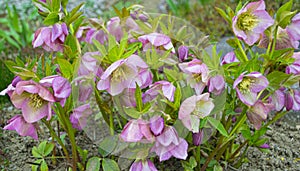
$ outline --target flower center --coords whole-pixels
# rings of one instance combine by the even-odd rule
[[[127,74],[129,69],[129,68],[125,66],[121,65],[123,66],[118,67],[112,74],[112,78],[114,81],[118,81],[118,82],[122,80],[126,80],[127,76],[126,72]]]
[[[193,74],[193,78],[194,78],[196,82],[198,82],[202,81],[202,75],[198,73],[197,74]]]
[[[206,115],[203,110],[204,107],[205,109],[205,103],[202,101],[198,101],[197,103],[196,101],[196,106],[194,112],[193,110],[193,115],[198,116],[196,117],[202,118]]]
[[[257,20],[256,16],[252,15],[254,14],[247,13],[243,13],[238,17],[237,22],[238,28],[239,28],[244,31],[252,30],[257,24],[258,20]]]
[[[240,90],[246,92],[244,91],[249,91],[251,84],[254,83],[254,80],[250,78],[244,78],[240,84],[239,83],[239,88]]]
[[[29,103],[33,108],[38,109],[42,106],[45,100],[41,98],[38,94],[34,94],[30,95],[30,102]]]

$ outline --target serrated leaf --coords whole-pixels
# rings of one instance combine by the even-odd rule
[[[89,159],[86,166],[86,171],[99,171],[100,169],[100,160],[102,160],[98,157],[93,157]]]
[[[231,23],[232,22],[230,17],[227,15],[225,11],[217,7],[215,7],[215,8],[219,14],[223,17],[223,20],[224,18],[226,22],[227,21],[230,25]]]
[[[284,20],[285,20],[285,17],[287,17],[287,13],[289,13],[291,11],[293,3],[293,0],[290,0],[290,1],[281,6],[278,10],[276,14],[276,20],[279,24],[280,23]],[[281,26],[281,25],[278,26],[280,26],[282,27],[283,26],[285,26],[283,25]],[[283,27],[284,28],[286,27]]]
[[[178,109],[180,106],[180,104],[182,96],[181,92],[181,88],[179,83],[176,83],[176,89],[174,95],[174,104]]]
[[[38,149],[40,153],[44,154],[44,153],[46,146],[47,142],[45,141],[41,142],[38,146]]]
[[[207,117],[208,122],[222,134],[223,136],[228,137],[228,134],[223,125],[219,120],[215,120],[217,119],[211,117]]]
[[[283,72],[278,71],[274,71],[272,72],[266,76],[269,82],[269,87],[270,87],[274,90],[275,90],[279,89],[282,85],[282,83],[286,81],[290,76],[290,75]]]
[[[119,169],[118,165],[115,161],[110,159],[104,158],[102,162],[102,165],[103,171],[120,171],[120,167]]]
[[[72,76],[73,72],[73,68],[69,61],[66,60],[61,58],[57,58],[57,62],[59,65],[60,69],[62,73],[65,78],[70,78]]]

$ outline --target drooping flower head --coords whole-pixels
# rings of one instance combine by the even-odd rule
[[[258,41],[260,37],[260,34],[264,32],[267,28],[274,24],[274,21],[270,15],[266,12],[265,7],[265,2],[262,0],[256,2],[252,2],[248,4],[237,13],[237,14],[238,15],[233,18],[233,23],[232,27],[235,34],[239,39],[244,40],[247,44],[251,46],[252,45]]]
[[[169,159],[173,156],[176,158],[185,160],[187,158],[187,154],[188,144],[185,139],[179,137],[175,128],[171,126],[166,126],[163,131],[160,135],[156,137],[156,140],[154,145],[151,149],[151,151],[156,153],[159,157],[160,162],[161,161],[164,161]]]
[[[7,125],[2,129],[7,130],[15,130],[19,135],[24,136],[29,136],[35,139],[36,141],[38,138],[38,136],[36,131],[35,126],[33,123],[29,123],[25,121],[22,115],[16,115],[8,121],[8,125]]]
[[[291,38],[292,39],[296,41],[299,41],[300,39],[300,29],[299,31],[300,23],[300,13],[297,14],[293,17],[290,25],[288,25],[286,29],[288,34]]]
[[[258,93],[265,89],[268,85],[269,83],[267,79],[261,73],[257,72],[253,72],[248,74],[243,73],[236,79],[233,85],[233,87],[237,92],[237,94],[240,100],[245,104],[251,106],[253,106],[257,100],[257,97]]]
[[[211,92],[216,95],[219,95],[224,91],[225,87],[225,82],[224,77],[220,75],[216,75],[216,76],[211,77],[208,82],[208,91]]]
[[[299,111],[300,109],[300,90],[294,89],[289,90],[291,91],[286,92],[286,99],[285,104],[286,110],[290,110]]]
[[[147,102],[152,100],[159,94],[160,90],[165,98],[166,97],[169,101],[173,101],[174,99],[174,94],[176,89],[174,85],[167,81],[158,81],[148,87],[150,87],[143,95],[143,102]]]
[[[129,170],[130,171],[157,171],[157,170],[154,164],[153,164],[151,160],[147,159],[148,160],[142,160],[136,161],[133,163],[132,164]]]
[[[263,102],[259,100],[252,106],[251,107],[247,112],[247,116],[249,120],[254,126],[255,129],[258,130],[260,129],[262,122],[266,120],[269,112],[270,112],[270,110]]]
[[[187,79],[187,83],[191,86],[189,87],[194,88],[195,91],[197,95],[200,95],[204,89],[208,82],[209,76],[209,71],[207,66],[201,61],[197,59],[193,59],[192,61],[179,64],[179,67],[183,72],[188,74]]]
[[[65,23],[59,24],[58,25],[57,23],[52,26],[47,27],[43,27],[39,29],[35,32],[34,38],[32,42],[33,47],[35,48],[41,46],[47,51],[63,51],[64,46],[63,45],[66,38],[68,34],[68,30],[66,25]]]
[[[87,118],[92,114],[92,110],[90,109],[90,105],[88,104],[83,104],[85,105],[80,106],[76,108],[75,108],[70,116],[70,120],[72,124],[73,128],[75,128],[79,130],[81,130],[86,126],[87,122]]]
[[[300,74],[300,52],[295,52],[292,57],[295,58],[295,61],[290,65],[286,67],[286,73],[289,74]]]
[[[204,93],[204,94],[196,96],[196,95],[190,97],[184,100],[181,105],[179,111],[178,117],[182,122],[185,127],[194,133],[198,133],[199,132],[200,120],[209,115],[213,109],[214,108],[214,104],[209,96],[209,93]]]
[[[153,142],[154,140],[154,136],[149,126],[149,122],[145,121],[141,119],[137,119],[139,120],[131,120],[126,124],[121,133],[120,136],[121,139],[126,142],[141,142],[143,139],[143,142]]]
[[[188,56],[189,48],[187,46],[181,45],[178,49],[178,57],[180,62],[182,62],[186,60],[187,58],[188,60]]]
[[[234,52],[233,51],[228,53],[222,58],[221,65],[223,65],[235,62],[240,62],[237,58]]]
[[[152,81],[152,76],[150,72],[149,70],[148,72],[148,66],[139,56],[135,55],[131,55],[131,56],[125,59],[122,59],[117,61],[110,65],[102,75],[100,80],[97,85],[98,90],[106,90],[113,96],[120,94],[124,89],[129,88],[136,88],[136,84],[137,84],[142,88],[144,88],[150,85]]]
[[[43,86],[31,80],[27,81],[20,81],[17,83],[15,91],[13,92],[11,96],[11,100],[14,106],[17,108],[22,110],[22,114],[24,118],[24,120],[28,123],[34,123],[47,116],[48,121],[50,119],[52,115],[51,108],[51,104],[56,101],[55,98],[49,90]]]
[[[163,34],[157,33],[149,33],[151,34],[144,35],[139,37],[138,40],[143,43],[144,50],[151,49],[151,45],[155,46],[156,47],[162,47],[166,50],[171,50],[172,53],[175,53],[175,50],[172,43],[170,38],[167,36]]]

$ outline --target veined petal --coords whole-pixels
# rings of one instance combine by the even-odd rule
[[[46,116],[50,115],[49,114],[49,108],[48,103],[45,103],[39,108],[38,109],[31,106],[29,99],[26,99],[23,104],[22,107],[22,113],[25,121],[29,123],[33,123],[38,121]],[[51,116],[51,113],[50,114]]]

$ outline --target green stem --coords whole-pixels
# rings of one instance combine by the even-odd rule
[[[234,134],[241,125],[245,122],[247,118],[246,113],[248,107],[245,107],[242,112],[242,113],[239,117],[236,123],[230,133],[229,136],[230,137]]]
[[[113,113],[111,113],[110,116],[110,120],[109,124],[110,128],[110,133],[113,137],[114,133],[114,122]]]
[[[196,157],[197,165],[198,169],[196,170],[200,170],[201,168],[200,162],[201,156],[201,145],[198,145],[196,149]]]
[[[59,143],[62,148],[65,155],[68,161],[70,160],[68,151],[67,150],[65,146],[61,140],[60,137],[58,137],[48,121],[47,121],[43,119],[42,120],[42,121],[46,126],[48,128],[53,139],[56,139],[58,143]]]
[[[236,165],[234,166],[237,168],[239,168],[242,164],[242,162],[246,154],[249,147],[248,143],[244,151],[243,152],[242,156],[241,157],[238,161]]]
[[[276,26],[275,30],[273,43],[272,46],[272,50],[270,56],[272,60],[272,58],[273,54],[276,48],[277,37],[278,27],[280,26]]]
[[[231,155],[229,159],[233,159],[239,152],[248,142],[248,140],[247,140],[241,144],[237,150],[235,150],[235,152]]]
[[[239,40],[236,38],[236,39],[238,43],[237,42],[238,47],[242,54],[242,56],[244,59],[244,61],[248,61],[248,58]]]

